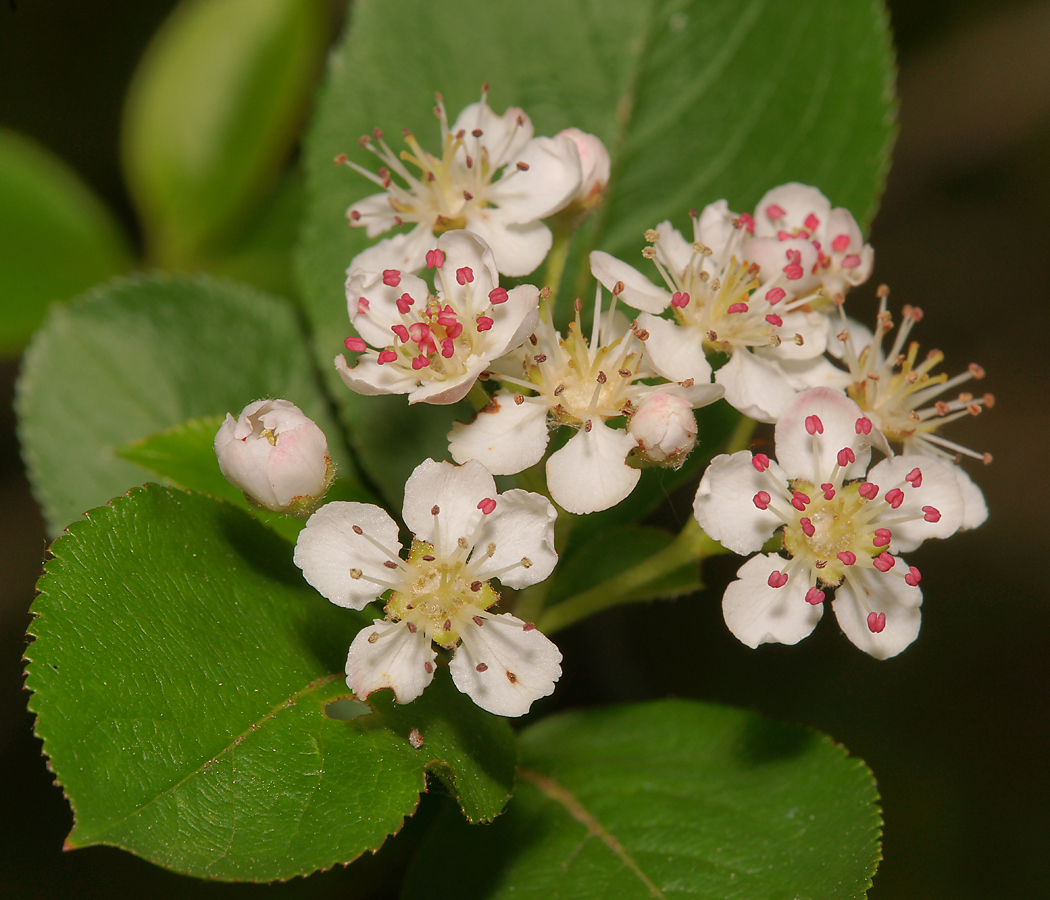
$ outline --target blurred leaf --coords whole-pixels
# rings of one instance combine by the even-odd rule
[[[226,480],[219,467],[214,448],[215,436],[224,420],[222,415],[188,420],[170,429],[116,449],[117,455],[182,488],[202,492],[240,507],[271,527],[280,535],[293,542],[305,524],[304,519],[252,506],[241,491]],[[324,502],[343,501],[375,502],[372,496],[341,478],[335,481],[324,498]]]
[[[213,243],[225,239],[256,210],[264,196],[277,182],[280,169],[290,153],[327,46],[329,9],[324,0],[184,0],[153,39],[136,73],[128,95],[123,129],[125,171],[130,190],[145,224],[151,258],[166,266],[192,266],[217,254]]]
[[[198,277],[155,276],[115,281],[53,311],[27,351],[16,397],[24,459],[52,536],[84,512],[152,478],[149,471],[118,458],[115,449],[196,417],[239,413],[249,402],[266,397],[288,398],[318,423],[329,439],[330,451],[344,478],[353,479],[354,471],[342,448],[338,426],[330,418],[304,336],[289,303],[245,287]]]
[[[754,0],[671,0],[649,3],[622,0],[594,3],[535,0],[524,14],[520,5],[479,0],[358,0],[351,9],[352,29],[331,58],[327,84],[306,142],[308,205],[297,269],[314,330],[319,358],[330,376],[366,468],[378,480],[385,448],[377,442],[374,410],[366,428],[358,419],[361,404],[340,385],[330,365],[349,329],[343,287],[346,266],[369,242],[363,229],[347,229],[347,206],[375,191],[369,181],[332,161],[341,152],[373,170],[376,162],[356,142],[377,126],[390,136],[411,128],[424,148],[438,151],[440,137],[432,111],[433,92],[441,91],[451,116],[478,99],[482,82],[491,82],[491,105],[499,112],[510,105],[522,105],[542,135],[573,125],[599,136],[611,151],[614,169],[605,208],[573,244],[576,260],[596,246],[634,261],[643,245],[643,232],[667,217],[684,227],[689,209],[726,197],[734,210],[750,210],[766,190],[791,179],[818,185],[835,204],[850,207],[863,222],[871,218],[882,186],[893,129],[892,60],[885,13],[880,3],[821,0],[780,4]],[[401,443],[423,437],[431,448],[453,415],[430,411],[440,428],[412,412]],[[392,27],[391,22],[411,22],[411,28]]]
[[[799,727],[774,723],[750,712],[685,701],[667,701],[572,713],[546,719],[520,734],[521,767],[518,786],[506,813],[491,826],[470,828],[448,814],[432,828],[408,875],[401,897],[543,900],[595,900],[611,897],[644,900],[674,896],[763,900],[863,898],[878,864],[880,820],[874,781],[868,768],[826,737]],[[434,877],[434,872],[455,872],[456,878]]]
[[[131,268],[132,258],[121,230],[111,212],[71,168],[44,148],[16,133],[0,128],[0,336],[0,354],[18,353],[43,319],[50,301],[69,298],[94,284]]]
[[[429,770],[442,779],[472,821],[491,818],[502,810],[512,788],[515,748],[507,721],[479,710],[442,672],[420,700],[397,707],[385,691],[370,705],[355,703],[357,719],[327,717],[325,705],[349,696],[343,672],[347,646],[368,615],[334,607],[306,585],[291,559],[292,547],[235,508],[206,497],[150,485],[91,513],[55,543],[35,600],[27,683],[44,751],[75,812],[67,848],[109,843],[186,874],[229,880],[280,880],[346,862],[379,845],[415,810]],[[407,738],[418,727],[425,743],[416,750]]]

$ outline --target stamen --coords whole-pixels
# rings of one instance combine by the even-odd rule
[[[757,471],[762,472],[769,468],[770,461],[767,455],[760,453],[753,455],[752,464]]]
[[[893,509],[898,509],[903,502],[906,495],[898,488],[894,488],[886,493],[884,499]]]
[[[903,577],[905,582],[911,586],[917,586],[921,580],[921,575],[919,571],[916,567],[913,566],[909,568],[909,573]]]
[[[481,510],[486,515],[492,513],[496,507],[496,500],[492,498],[485,498],[478,503],[477,508]]]
[[[873,483],[865,482],[858,487],[858,492],[860,496],[868,500],[874,500],[877,496],[879,492],[879,486]]]
[[[884,573],[889,571],[895,564],[896,558],[884,551],[874,558],[872,561],[875,568]]]
[[[345,339],[344,343],[348,351],[361,353],[367,351],[367,346],[363,339],[351,336]]]
[[[838,552],[836,556],[844,565],[851,566],[855,564],[857,559],[856,555],[852,551],[846,551]]]
[[[383,270],[383,275],[382,279],[384,284],[388,286],[395,287],[400,284],[401,274],[399,270],[391,269]]]
[[[922,509],[925,521],[932,523],[940,522],[941,514],[935,507],[929,506],[923,506]]]
[[[821,421],[819,417],[815,415],[811,415],[806,418],[805,422],[806,430],[810,435],[819,434],[823,434],[824,429]]]
[[[867,618],[867,625],[870,631],[876,634],[880,633],[884,630],[886,623],[886,616],[884,612],[870,612]]]
[[[922,474],[919,468],[917,467],[905,476],[905,480],[911,484],[913,488],[917,488],[921,486],[922,482]]]
[[[771,497],[769,493],[764,491],[760,491],[753,498],[754,505],[761,510],[767,510],[771,501]]]
[[[887,528],[879,528],[874,532],[873,545],[877,547],[890,545],[892,537],[892,532]]]
[[[789,578],[787,572],[775,571],[770,574],[767,582],[770,587],[775,589],[783,586],[788,582]]]
[[[806,602],[814,606],[823,603],[825,599],[825,593],[817,588],[815,585],[807,591],[805,598]]]

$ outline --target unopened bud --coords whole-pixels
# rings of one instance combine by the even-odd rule
[[[302,513],[310,511],[324,495],[334,478],[335,468],[329,455],[325,436],[319,427],[291,402],[279,399],[255,401],[244,408],[237,419],[229,414],[215,436],[214,446],[220,469],[229,482],[241,490],[252,504],[277,512]]]
[[[631,418],[626,432],[637,440],[643,455],[650,462],[664,466],[678,466],[684,461],[696,443],[697,427],[691,404],[683,398],[659,392],[645,399]]]

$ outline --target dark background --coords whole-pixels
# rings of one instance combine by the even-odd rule
[[[874,283],[890,284],[893,304],[919,304],[927,314],[914,337],[946,351],[949,374],[976,360],[990,373],[981,386],[999,400],[992,412],[958,424],[948,435],[996,457],[990,468],[967,464],[986,495],[993,516],[983,528],[909,555],[923,570],[926,601],[920,638],[900,657],[880,663],[860,653],[839,633],[831,615],[798,647],[743,648],[726,632],[717,600],[740,560],[719,559],[704,572],[711,590],[700,598],[609,612],[561,635],[567,673],[547,709],[575,703],[679,695],[739,704],[822,729],[867,761],[877,775],[886,819],[883,861],[870,898],[1045,897],[1048,885],[1050,704],[1046,645],[1050,624],[1046,569],[1047,526],[1050,303],[1043,267],[1050,241],[1050,4],[961,0],[899,0],[890,6],[900,58],[901,133],[882,208],[871,230],[877,257],[874,278],[850,297],[853,313],[866,322],[875,310]],[[276,888],[206,884],[167,873],[109,847],[61,853],[72,818],[60,791],[52,786],[20,687],[27,612],[46,545],[43,524],[29,493],[18,453],[11,402],[17,364],[1,365],[0,508],[0,889],[8,896],[31,897],[273,893],[343,897],[399,864],[397,841],[366,865],[373,875],[355,866]],[[171,0],[8,0],[0,6],[0,124],[31,134],[70,163],[107,200],[134,234],[134,217],[121,180],[116,146],[122,98],[141,49],[174,4]]]

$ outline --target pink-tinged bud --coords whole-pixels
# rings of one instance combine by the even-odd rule
[[[637,440],[643,456],[650,462],[664,466],[679,466],[692,450],[696,443],[697,427],[691,404],[686,399],[660,392],[651,395],[640,404],[628,425],[627,433]]]
[[[570,202],[570,207],[579,211],[591,209],[602,201],[610,176],[610,157],[602,141],[594,135],[586,133],[576,128],[569,128],[560,132],[556,137],[567,137],[573,141],[579,154],[581,169],[581,179],[579,188]]]
[[[220,469],[229,482],[242,491],[252,504],[274,511],[301,514],[310,511],[324,495],[334,478],[335,469],[328,452],[326,439],[320,428],[293,404],[285,400],[260,400],[248,405],[236,419],[229,413],[215,437],[214,446]]]

